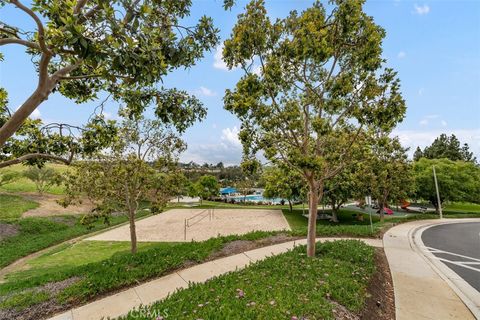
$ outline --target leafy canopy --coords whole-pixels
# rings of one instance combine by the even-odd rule
[[[423,157],[430,159],[438,159],[445,158],[454,161],[458,160],[471,162],[475,163],[477,159],[473,156],[473,152],[471,152],[469,147],[466,143],[461,146],[461,144],[457,137],[453,133],[450,137],[445,134],[441,134],[440,136],[435,139],[433,143],[429,146],[425,147],[423,151],[418,146],[414,154],[414,160],[416,161]]]
[[[179,131],[183,131],[196,120],[205,117],[205,110],[199,101],[185,91],[164,87],[162,81],[166,75],[176,69],[190,67],[218,42],[218,29],[214,27],[212,19],[203,15],[196,24],[187,27],[184,20],[190,15],[191,0],[142,1],[104,0],[90,0],[54,1],[34,0],[27,4],[17,0],[0,0],[0,10],[6,5],[15,7],[19,15],[23,14],[31,18],[34,28],[23,30],[21,25],[8,25],[0,22],[0,46],[12,45],[25,47],[25,54],[30,56],[38,74],[38,86],[14,113],[7,108],[6,91],[0,88],[0,143],[2,157],[7,160],[29,155],[14,163],[40,158],[57,160],[69,163],[69,159],[61,158],[67,154],[75,154],[104,148],[113,139],[111,123],[95,116],[85,127],[77,128],[63,124],[44,125],[27,118],[51,93],[57,92],[77,103],[82,103],[95,100],[105,95],[125,106],[124,112],[130,117],[139,116],[148,106],[155,105],[155,116],[164,123],[173,124]],[[230,0],[224,3],[225,8],[230,8],[234,2]],[[80,135],[85,141],[76,141]]]
[[[330,12],[319,1],[303,12],[292,11],[288,17],[271,21],[267,14],[263,1],[251,1],[243,14],[239,15],[230,37],[225,42],[223,57],[230,68],[240,65],[246,73],[238,82],[234,90],[227,90],[224,98],[225,108],[239,117],[242,122],[240,136],[244,149],[245,160],[253,159],[260,150],[268,160],[284,163],[302,173],[308,181],[319,181],[334,176],[347,158],[349,147],[362,127],[377,126],[390,130],[404,117],[405,105],[400,93],[400,86],[394,70],[382,67],[381,42],[385,34],[384,30],[375,24],[362,10],[363,1],[333,1],[334,7]]]

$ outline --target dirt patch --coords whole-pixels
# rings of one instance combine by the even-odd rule
[[[280,233],[280,234],[257,240],[256,243],[257,243],[261,246],[267,246],[279,243],[295,240],[295,238],[293,238],[287,234],[283,233]]]
[[[84,214],[90,212],[94,206],[85,198],[81,204],[69,206],[65,208],[56,202],[63,197],[56,195],[49,194],[25,193],[21,193],[22,196],[28,199],[39,203],[39,207],[29,210],[22,215],[22,217],[43,217],[48,216],[67,215]]]
[[[279,234],[272,236],[254,241],[244,240],[238,240],[230,242],[224,245],[222,249],[213,253],[209,256],[208,260],[212,260],[241,253],[247,251],[258,248],[294,240],[298,237],[292,237],[285,234]]]
[[[218,251],[217,251],[210,255],[209,259],[216,259],[218,258],[227,256],[232,255],[246,251],[251,250],[257,247],[257,244],[253,241],[241,240],[237,240],[232,242],[225,244],[223,248]]]
[[[54,217],[50,217],[49,220],[59,223],[64,224],[69,226],[73,226],[76,224],[77,220],[75,217],[55,216]]]
[[[360,320],[359,316],[354,313],[350,311],[345,307],[337,302],[333,300],[329,300],[329,301],[333,306],[333,307],[332,311],[335,319],[338,320]]]
[[[9,237],[11,237],[16,235],[19,233],[19,229],[18,226],[12,224],[4,223],[0,223],[0,241]]]
[[[390,320],[395,319],[395,306],[393,284],[387,259],[383,250],[383,248],[377,248],[375,254],[376,271],[371,278],[367,290],[367,297],[365,306],[361,314],[359,319],[363,319],[368,320],[372,319],[383,320]]]
[[[20,311],[13,309],[0,309],[0,320],[8,320],[12,319],[23,320],[36,320],[61,311],[70,306],[66,305],[60,305],[54,297],[46,301],[29,308]],[[79,281],[81,278],[77,277],[73,277],[59,282],[52,282],[28,291],[36,291],[38,292],[43,291],[49,293],[53,297],[61,291]]]

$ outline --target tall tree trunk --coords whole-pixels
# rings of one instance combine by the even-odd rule
[[[331,221],[337,223],[339,222],[337,213],[338,209],[336,206],[336,201],[334,200],[333,199],[331,204],[332,208],[332,216]]]
[[[46,100],[51,90],[51,86],[47,86],[43,85],[38,87],[22,105],[19,109],[14,112],[12,116],[0,129],[0,146],[3,146],[7,140],[9,138],[19,129],[24,122],[39,105],[45,100]]]
[[[385,204],[383,199],[379,199],[378,202],[379,206],[379,210],[380,222],[384,222],[384,208]]]
[[[136,234],[135,217],[135,211],[133,210],[129,210],[129,217],[130,227],[131,247],[131,253],[134,254],[137,252],[137,238]]]
[[[291,213],[293,210],[292,203],[290,199],[288,199],[288,200],[290,211]]]
[[[315,183],[311,183],[309,189],[310,189],[309,194],[309,217],[308,222],[307,245],[307,257],[314,257],[315,255],[316,233],[316,229],[317,215],[319,196],[318,189],[315,185]]]

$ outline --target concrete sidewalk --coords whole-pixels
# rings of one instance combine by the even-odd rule
[[[286,252],[298,245],[302,245],[306,244],[306,238],[301,240],[293,241],[247,251],[239,254],[211,261],[188,268],[159,278],[85,305],[75,308],[49,319],[52,320],[95,320],[110,317],[112,318],[127,314],[132,309],[141,305],[147,305],[164,298],[176,291],[176,290],[188,287],[188,283],[204,282],[213,277],[221,275],[225,273],[243,268],[251,263],[264,259],[270,256]],[[382,241],[377,239],[359,239],[369,245],[377,247],[382,247]],[[332,241],[349,238],[320,238],[316,241]]]
[[[394,227],[386,232],[383,239],[384,248],[388,261],[393,281],[395,298],[396,320],[429,319],[476,319],[468,308],[450,286],[441,277],[426,257],[422,254],[413,241],[413,234],[418,229],[430,225],[460,221],[467,222],[466,219],[423,220],[408,222]]]

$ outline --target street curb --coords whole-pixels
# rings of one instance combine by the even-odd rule
[[[476,319],[480,319],[480,301],[477,290],[476,290],[447,266],[438,260],[432,253],[427,250],[421,250],[426,247],[421,238],[422,233],[429,228],[440,225],[447,224],[474,222],[480,222],[479,219],[472,220],[468,219],[462,219],[462,221],[443,221],[435,223],[433,222],[427,225],[419,226],[410,230],[408,237],[411,248],[424,259],[427,263],[450,287],[457,295],[470,311]],[[475,300],[479,300],[476,303]],[[461,286],[463,290],[460,289]]]

